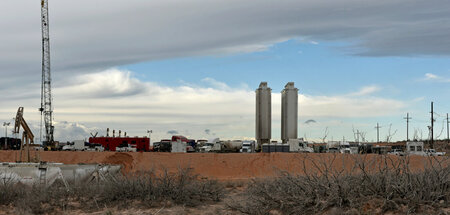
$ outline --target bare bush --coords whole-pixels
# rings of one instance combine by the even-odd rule
[[[320,160],[304,159],[304,171],[302,175],[292,175],[287,172],[280,172],[279,177],[261,180],[254,180],[240,199],[228,203],[229,208],[245,214],[266,214],[275,211],[285,214],[314,214],[325,211],[329,211],[339,208],[344,211],[358,211],[366,213],[363,209],[368,204],[374,204],[378,201],[382,203],[376,207],[384,212],[395,211],[402,213],[408,213],[415,212],[425,206],[437,211],[448,204],[450,196],[450,168],[446,157],[442,160],[432,157],[428,160],[426,170],[414,172],[409,169],[409,157],[393,159],[389,156],[380,156],[382,160],[367,160],[365,156],[357,156],[353,157],[355,165],[351,168],[339,168],[334,156],[328,160]],[[312,163],[313,168],[307,168],[306,162]],[[407,211],[397,211],[403,209]]]
[[[195,206],[221,200],[224,194],[222,185],[215,180],[201,179],[188,168],[180,168],[178,172],[170,173],[166,170],[157,175],[154,171],[117,177],[110,180],[97,183],[87,184],[70,185],[68,190],[63,184],[57,183],[47,188],[36,186],[30,188],[22,187],[18,189],[10,184],[7,186],[0,186],[0,205],[12,205],[23,213],[40,214],[78,209],[91,211],[114,207],[122,208],[133,207],[157,207],[169,204],[188,206]]]

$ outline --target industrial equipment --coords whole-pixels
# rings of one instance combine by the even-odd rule
[[[20,131],[20,127],[22,127],[23,128],[22,139],[20,147],[20,156],[19,160],[21,163],[22,159],[22,154],[24,149],[24,145],[26,145],[27,157],[27,161],[30,162],[31,158],[30,159],[30,154],[29,145],[34,143],[34,136],[28,125],[23,117],[24,108],[23,107],[19,107],[15,120],[14,133],[19,135]]]
[[[267,82],[261,82],[258,89],[256,91],[256,130],[257,150],[259,150],[261,145],[265,143],[270,143],[271,135],[271,88],[267,87]]]
[[[89,139],[89,143],[92,144],[101,144],[104,148],[104,150],[109,151],[117,151],[117,148],[122,144],[130,145],[135,147],[137,151],[150,151],[150,139],[147,137],[116,137],[112,136],[114,137],[90,137]]]
[[[298,89],[294,87],[294,82],[288,82],[285,86],[281,93],[281,138],[283,143],[287,143],[291,139],[298,139]]]
[[[44,119],[45,129],[44,144],[45,148],[55,149],[55,142],[53,136],[54,131],[54,127],[52,121],[53,119],[52,114],[53,110],[52,107],[51,84],[50,58],[50,48],[49,29],[48,6],[48,0],[41,0],[41,16],[42,38],[42,72],[41,95],[41,107],[38,109],[41,113],[41,133],[42,131],[42,116]]]

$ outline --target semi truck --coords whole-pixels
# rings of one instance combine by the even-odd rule
[[[62,147],[63,152],[64,151],[84,151],[86,149],[85,142],[84,140],[76,140]]]

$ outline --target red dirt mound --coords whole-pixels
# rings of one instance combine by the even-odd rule
[[[376,171],[379,165],[387,164],[392,167],[396,165],[401,158],[394,156],[382,156],[373,154],[365,155],[326,154],[278,153],[266,153],[244,154],[234,153],[226,154],[204,153],[161,153],[149,152],[145,153],[139,152],[135,153],[99,152],[40,152],[39,156],[42,161],[66,163],[66,164],[89,163],[122,164],[124,168],[124,172],[129,172],[148,171],[152,169],[157,169],[166,168],[170,171],[175,171],[179,168],[190,167],[196,173],[202,176],[222,180],[231,180],[257,178],[275,176],[281,171],[286,171],[292,174],[304,174],[305,171],[310,172],[311,170],[320,174],[330,166],[336,169],[344,169],[350,172],[358,172],[358,169],[352,169],[356,164],[365,163],[367,171]],[[446,165],[450,164],[448,157],[435,158],[416,156],[409,156],[409,166],[411,170],[421,170],[427,167],[431,161],[435,162],[439,161]],[[0,151],[0,162],[15,162],[17,151]]]

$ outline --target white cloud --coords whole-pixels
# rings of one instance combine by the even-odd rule
[[[230,87],[226,84],[222,82],[220,82],[212,78],[205,78],[201,80],[203,81],[202,82],[209,84],[212,88],[214,88],[222,90],[230,90]]]
[[[358,91],[354,93],[352,93],[349,95],[356,96],[364,96],[372,94],[381,90],[381,88],[377,86],[373,85],[371,86],[367,86],[362,88]]]
[[[86,74],[78,76],[73,80],[68,80],[65,86],[59,87],[58,91],[59,91],[66,96],[76,97],[80,96],[85,98],[86,97],[92,97],[96,98],[101,97],[111,97],[130,96],[146,92],[148,91],[148,84],[142,82],[131,76],[131,72],[127,71],[121,71],[117,69],[110,69],[103,72],[96,73],[90,74]]]
[[[426,73],[425,76],[425,80],[429,80],[438,79],[438,76],[435,75],[431,73]]]
[[[184,85],[174,87],[141,80],[134,78],[132,72],[115,69],[110,69],[105,71],[86,75],[80,75],[63,81],[67,85],[54,87],[54,115],[56,123],[55,136],[62,139],[89,137],[89,133],[98,131],[103,135],[106,128],[127,131],[130,136],[140,135],[144,136],[149,128],[155,132],[151,135],[156,140],[168,137],[167,131],[175,130],[182,134],[195,138],[208,138],[204,130],[209,129],[222,138],[250,138],[254,136],[254,121],[255,95],[253,90],[246,87],[231,87],[219,81],[209,78],[203,80],[208,86]],[[299,115],[303,118],[337,117],[348,118],[389,116],[399,114],[405,106],[405,102],[381,97],[364,97],[376,91],[378,87],[370,86],[363,88],[356,93],[333,96],[319,96],[299,94]],[[0,104],[0,117],[5,118],[13,117],[18,104],[25,106],[25,118],[30,121],[39,122],[40,115],[36,107],[39,103],[39,93],[34,97],[23,97],[12,94],[7,103]],[[280,93],[273,93],[272,97],[273,107],[273,129],[279,129],[281,102]],[[19,86],[23,91],[33,91],[27,86]]]
[[[426,73],[425,76],[426,77],[422,80],[428,81],[445,82],[450,82],[450,78],[447,78],[443,77],[430,73]]]

